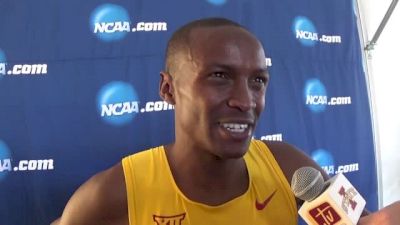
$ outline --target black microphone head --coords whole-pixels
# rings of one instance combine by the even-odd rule
[[[314,168],[310,167],[302,167],[297,169],[293,175],[291,183],[291,187],[293,192],[296,197],[302,200],[307,201],[311,201],[320,195],[323,190],[324,190],[325,184],[324,180],[320,172]]]

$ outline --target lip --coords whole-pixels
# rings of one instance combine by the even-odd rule
[[[223,139],[235,141],[245,141],[252,137],[252,132],[254,125],[254,120],[248,119],[225,119],[218,122],[219,129],[218,129],[220,134]]]
[[[246,118],[226,118],[224,119],[220,119],[218,122],[219,125],[226,123],[232,123],[243,124],[247,124],[250,126],[248,127],[253,126],[254,126],[255,122],[254,122],[255,120],[254,119]]]

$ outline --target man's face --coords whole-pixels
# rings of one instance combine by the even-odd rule
[[[265,55],[262,47],[256,39],[244,30],[231,26],[224,26],[213,28],[197,28],[190,33],[190,51],[182,57],[182,62],[177,70],[176,74],[172,74],[174,92],[176,120],[176,140],[188,144],[188,146],[203,150],[221,159],[236,158],[243,156],[246,152],[260,114],[264,108],[265,100],[265,93],[268,80],[268,75],[266,70]]]

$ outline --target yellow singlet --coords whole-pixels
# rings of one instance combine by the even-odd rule
[[[190,200],[181,192],[175,183],[168,164],[163,146],[151,149],[126,157],[122,161],[126,183],[129,220],[129,225],[247,225],[297,225],[297,210],[294,196],[284,175],[267,146],[261,141],[252,140],[248,151],[244,157],[248,170],[250,180],[248,190],[242,195],[218,206],[210,206]]]

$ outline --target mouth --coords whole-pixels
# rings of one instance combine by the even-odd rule
[[[222,127],[231,132],[236,133],[243,133],[249,128],[249,124],[245,123],[221,123]]]
[[[226,119],[219,121],[220,133],[222,138],[229,140],[241,141],[248,140],[248,138],[252,136],[252,132],[254,125],[254,120],[252,119],[235,119],[231,118],[233,119]]]

